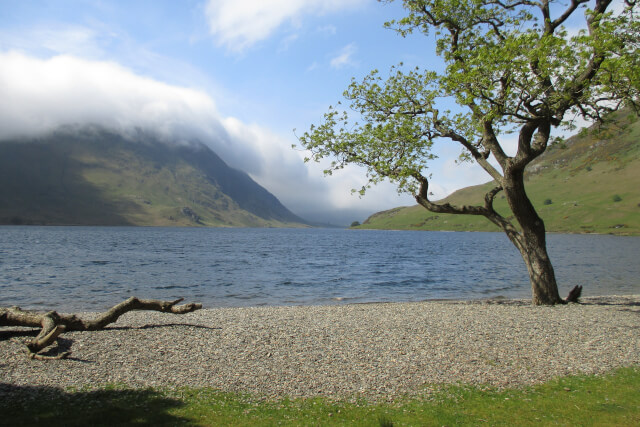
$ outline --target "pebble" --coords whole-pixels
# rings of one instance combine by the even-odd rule
[[[176,315],[147,311],[127,313],[105,330],[92,332],[74,332],[63,334],[51,352],[72,350],[71,358],[64,360],[40,361],[27,358],[24,345],[31,337],[19,334],[21,328],[0,327],[0,386],[45,386],[79,389],[89,389],[111,383],[137,388],[153,387],[178,388],[183,386],[212,388],[223,391],[247,393],[265,399],[325,397],[339,399],[393,400],[402,396],[426,395],[438,385],[462,383],[502,388],[530,385],[571,374],[600,374],[619,367],[640,365],[640,295],[583,298],[582,303],[547,307],[532,306],[528,301],[504,300],[442,301],[316,306],[229,308],[206,309],[183,315]]]

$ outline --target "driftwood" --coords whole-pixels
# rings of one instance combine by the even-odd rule
[[[40,327],[41,331],[35,338],[26,344],[31,358],[38,359],[60,359],[69,357],[70,352],[65,352],[56,356],[46,356],[38,353],[55,342],[60,333],[74,331],[92,331],[104,329],[108,325],[115,322],[122,315],[127,312],[137,310],[148,310],[178,314],[188,313],[202,308],[202,304],[193,303],[176,306],[183,298],[173,301],[145,300],[132,297],[116,305],[93,320],[84,320],[76,315],[70,315],[60,314],[55,311],[46,312],[26,311],[18,307],[0,308],[0,326]]]

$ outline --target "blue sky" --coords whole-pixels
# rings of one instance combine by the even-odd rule
[[[309,219],[343,224],[359,220],[376,211],[414,203],[410,196],[398,196],[393,186],[382,184],[360,199],[349,191],[365,183],[364,170],[353,167],[325,179],[321,165],[303,163],[304,154],[290,148],[297,141],[292,129],[303,132],[313,123],[319,123],[328,106],[337,103],[352,77],[360,78],[376,67],[384,72],[401,61],[408,67],[440,68],[441,64],[434,53],[433,39],[421,35],[404,38],[383,27],[385,21],[404,16],[400,3],[385,4],[372,0],[219,0],[147,1],[67,0],[51,1],[1,0],[0,5],[0,137],[42,132],[64,123],[97,122],[116,127],[145,126],[163,131],[173,138],[197,137],[210,145],[229,165],[246,171],[296,213]],[[480,170],[470,165],[455,166],[458,147],[439,147],[441,158],[433,164],[433,192],[442,197],[455,189],[489,180]]]

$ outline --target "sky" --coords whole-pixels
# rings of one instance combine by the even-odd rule
[[[360,79],[376,68],[384,74],[391,66],[403,62],[407,68],[441,69],[442,65],[434,50],[434,39],[420,34],[403,38],[383,25],[387,21],[405,15],[400,2],[383,3],[373,0],[48,0],[0,0],[0,139],[42,133],[64,124],[98,123],[124,132],[135,127],[149,128],[177,141],[196,138],[209,145],[229,165],[248,173],[293,212],[308,220],[341,225],[363,220],[373,212],[416,203],[410,195],[399,195],[392,183],[379,184],[362,197],[351,193],[366,183],[365,169],[352,166],[324,178],[322,164],[304,163],[305,152],[291,147],[311,124],[319,124],[328,107],[339,102],[352,78]],[[435,200],[459,188],[488,181],[489,177],[476,165],[454,163],[460,148],[443,144],[437,147],[438,158],[430,167]]]

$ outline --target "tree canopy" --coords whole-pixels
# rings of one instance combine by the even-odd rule
[[[427,34],[436,31],[437,52],[447,63],[445,74],[417,69],[406,71],[394,66],[385,80],[376,69],[360,82],[353,81],[344,94],[351,108],[362,122],[351,122],[348,112],[331,106],[321,125],[313,127],[300,138],[302,145],[311,151],[314,161],[330,155],[336,157],[328,171],[343,168],[348,162],[367,166],[373,184],[385,176],[397,182],[402,190],[415,191],[415,176],[423,171],[432,158],[431,147],[437,138],[449,139],[463,145],[463,158],[474,158],[496,179],[498,172],[484,160],[492,153],[501,165],[508,159],[497,139],[500,134],[521,125],[524,138],[537,131],[540,135],[530,144],[523,138],[514,161],[532,160],[544,151],[549,140],[550,126],[569,125],[577,113],[592,120],[627,103],[636,106],[640,96],[640,20],[634,21],[635,3],[628,3],[618,15],[606,11],[612,1],[597,1],[594,8],[585,10],[583,28],[570,34],[564,25],[588,0],[574,0],[553,19],[550,7],[558,2],[465,0],[403,1],[409,13],[408,17],[385,24],[403,35],[416,31]],[[454,99],[461,111],[439,110],[438,102]]]
[[[365,166],[370,183],[359,191],[386,178],[397,184],[399,191],[412,193],[421,205],[435,212],[482,215],[503,229],[523,255],[528,267],[531,262],[526,256],[534,246],[544,248],[544,225],[526,196],[523,178],[524,168],[553,144],[552,129],[562,126],[571,127],[574,119],[601,120],[607,113],[625,106],[638,110],[640,95],[640,20],[635,0],[615,4],[610,0],[569,0],[565,2],[545,0],[403,0],[406,17],[384,24],[404,36],[416,32],[435,37],[437,54],[447,66],[443,72],[394,66],[385,78],[375,69],[361,81],[353,81],[344,93],[349,109],[340,104],[330,107],[321,123],[299,137],[300,144],[310,152],[309,160],[330,159],[327,175],[350,164]],[[460,160],[476,161],[495,181],[496,187],[486,195],[484,206],[455,206],[438,204],[429,200],[428,162],[434,159],[433,143],[439,140],[458,144],[461,148]],[[493,210],[492,201],[500,191],[504,191],[517,226]],[[510,156],[505,152],[503,136],[516,133],[518,141],[516,155]],[[555,303],[559,299],[553,295],[546,303]]]

